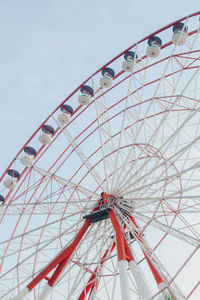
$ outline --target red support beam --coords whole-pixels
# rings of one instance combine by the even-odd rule
[[[143,252],[148,264],[150,268],[154,278],[158,286],[163,283],[164,285],[165,283],[165,276],[159,273],[154,265],[154,261],[153,258],[151,258],[146,254],[151,252],[149,250],[145,245],[143,241],[142,236],[138,231],[138,237],[137,235],[138,240],[142,243],[147,251],[147,253],[144,250],[142,249]],[[134,218],[134,217],[129,215],[130,220],[131,220],[136,227],[138,230],[139,228],[139,227],[136,222]],[[167,289],[169,293],[172,297],[175,300],[177,299],[174,295],[172,291],[168,286]]]
[[[124,241],[124,235],[119,223],[115,214],[113,210],[112,209],[109,213],[109,216],[111,220],[113,226],[116,234],[116,242],[117,246],[118,260],[126,260],[126,251]]]
[[[148,256],[142,248],[142,250],[143,252],[148,264],[155,279],[158,285],[159,284],[163,282],[164,282],[163,278],[160,275],[152,263]],[[139,229],[139,228],[135,220],[132,216],[129,216],[130,219],[137,228]],[[142,239],[142,236],[139,235],[138,238],[139,241],[145,246]],[[148,248],[147,251],[149,252]]]
[[[90,225],[90,218],[85,221],[85,222],[81,228],[71,244],[66,248],[56,257],[38,274],[27,286],[30,291],[43,279],[54,269],[56,268],[48,283],[49,283],[49,285],[53,286],[64,268],[70,259],[75,250],[86,232]]]
[[[79,300],[84,300],[86,295],[87,295],[89,291],[93,288],[96,276],[97,267],[94,272],[89,279],[86,286],[80,295],[78,299]]]
[[[115,231],[116,235],[117,250],[118,256],[118,261],[122,260],[126,260],[129,261],[134,260],[134,259],[128,244],[126,240],[123,232],[119,222],[115,213],[113,209],[109,212],[109,216]],[[110,206],[109,200],[109,196],[105,193],[104,192],[103,199],[105,204],[109,204]]]
[[[86,295],[90,292],[91,293],[94,287],[95,281],[97,275],[97,271],[100,272],[103,266],[104,261],[108,254],[109,252],[109,254],[108,258],[112,252],[113,251],[115,247],[115,243],[114,243],[111,249],[107,249],[102,258],[100,262],[100,265],[96,267],[95,271],[93,272],[86,285],[86,286],[80,295],[78,299],[79,300],[84,300]],[[99,282],[99,280],[97,284],[96,286],[98,286]],[[99,271],[98,269],[99,267]]]
[[[158,285],[159,284],[164,282],[164,281],[154,266],[144,251],[143,252],[149,266],[154,277]]]

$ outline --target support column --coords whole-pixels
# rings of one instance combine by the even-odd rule
[[[127,271],[127,261],[125,260],[119,260],[118,262],[120,278],[120,284],[121,290],[122,300],[131,300],[129,290],[128,276]]]
[[[144,280],[140,270],[136,262],[132,260],[132,261],[129,262],[129,268],[130,268],[134,278],[137,286],[138,288],[139,293],[142,298],[142,299],[146,300],[150,300],[151,298],[150,293],[146,284]]]
[[[158,285],[164,282],[163,278],[161,276],[157,270],[156,269],[154,265],[151,261],[149,257],[144,250],[143,248],[142,250],[143,252],[148,264],[155,279],[157,283],[157,285]],[[137,228],[139,229],[139,228],[135,220],[132,216],[129,216],[130,219]],[[141,237],[139,234],[138,239],[144,246],[146,248],[145,244],[144,244],[142,236]],[[150,250],[146,249],[148,253],[148,251]]]
[[[127,259],[129,260],[133,260],[133,255],[132,257],[131,250],[128,254],[127,251],[128,248],[130,250],[128,245],[126,241],[122,230],[114,211],[112,210],[108,213],[115,231],[116,237],[117,251],[118,257],[118,261],[120,280],[121,292],[122,300],[131,300],[129,289],[128,279],[127,266]],[[108,202],[108,197],[106,193],[104,193],[103,198],[105,203]]]
[[[126,240],[125,241],[125,246],[127,254],[130,257],[132,257],[133,255],[133,259],[130,259],[128,264],[130,268],[136,283],[138,290],[139,296],[142,297],[143,300],[150,300],[151,298],[150,291],[143,277],[140,269],[135,260],[133,253],[131,246],[129,248],[129,246]]]
[[[41,300],[46,299],[47,296],[50,292],[52,288],[61,274],[63,270],[69,261],[72,255],[79,244],[80,242],[90,225],[90,218],[88,218],[83,225],[76,236],[71,244],[66,248],[59,253],[41,272],[17,295],[13,300],[20,300],[24,299],[26,295],[40,283],[50,272],[56,268],[56,269],[42,292],[39,298]]]
[[[94,288],[96,277],[98,269],[98,267],[97,266],[94,272],[89,279],[86,285],[86,286],[80,295],[78,299],[79,300],[84,300],[86,295],[90,292],[91,293]],[[115,247],[115,242],[109,251],[109,249],[107,250],[106,251],[101,259],[99,267],[99,270],[100,272],[102,268],[104,263],[104,259],[110,256],[110,255],[114,249]],[[99,281],[97,284],[98,285]]]
[[[47,283],[45,287],[43,289],[42,293],[39,295],[38,300],[43,300],[47,299],[48,295],[51,293],[52,287]]]
[[[150,292],[143,278],[140,270],[137,264],[134,259],[132,252],[127,242],[120,225],[116,215],[115,214],[113,210],[109,213],[109,215],[112,223],[116,233],[117,248],[118,254],[119,267],[120,279],[121,288],[122,296],[122,300],[126,299],[130,299],[128,282],[127,265],[127,260],[128,262],[129,268],[130,268],[134,278],[138,289],[139,294],[142,298],[144,300],[150,300],[151,298]],[[105,203],[109,201],[107,195],[104,195],[104,199]]]
[[[25,297],[29,294],[30,290],[26,287],[23,289],[22,290],[17,296],[12,299],[15,300],[21,300],[25,298],[23,297]]]
[[[139,234],[138,239],[144,246],[146,250],[145,252],[143,248],[142,250],[143,252],[147,262],[149,266],[155,280],[157,284],[159,290],[161,290],[165,288],[166,286],[166,289],[162,291],[163,296],[168,296],[173,297],[174,300],[176,300],[176,298],[173,293],[171,289],[168,287],[167,289],[167,286],[165,282],[165,278],[164,275],[160,274],[160,273],[157,269],[153,260],[153,259],[150,258],[148,254],[149,250],[146,246],[143,240],[142,235],[141,237]],[[137,228],[139,229],[139,228],[135,220],[132,216],[129,216],[130,219]]]

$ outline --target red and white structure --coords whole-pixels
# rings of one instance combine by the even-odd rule
[[[1,244],[0,251],[0,299],[27,300],[45,299],[74,300],[120,299],[125,300],[139,299],[195,300],[200,299],[199,265],[200,231],[200,188],[199,177],[200,163],[199,159],[200,147],[200,29],[199,22],[200,12],[196,12],[158,30],[129,47],[93,74],[65,99],[44,121],[28,140],[1,176],[0,211]]]

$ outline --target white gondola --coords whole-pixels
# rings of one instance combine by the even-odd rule
[[[147,48],[146,54],[148,57],[155,58],[159,56],[160,54],[160,47],[156,45],[152,45],[152,46]]]
[[[178,45],[176,46],[181,46],[185,44],[187,40],[187,30],[188,30],[187,26],[184,25],[184,23],[179,23],[175,25],[174,24],[173,31],[172,40],[173,44]]]
[[[61,112],[58,116],[58,120],[61,126],[67,125],[70,122],[73,111],[72,107],[68,105],[62,105],[60,109],[61,111]]]
[[[138,57],[135,53],[136,52],[130,51],[128,51],[124,56],[125,60],[122,65],[122,69],[126,72],[132,72],[133,70],[133,68],[134,64]]]
[[[43,145],[47,145],[51,143],[52,139],[52,136],[54,132],[54,129],[50,126],[48,125],[44,125],[42,128],[42,132],[39,137],[40,144],[41,142]]]
[[[100,78],[100,86],[103,88],[108,88],[112,86],[112,84],[115,73],[111,68],[105,68],[102,70],[102,74],[103,76],[104,77]]]
[[[20,161],[23,165],[27,167],[31,167],[33,165],[33,161],[34,161],[32,157],[28,155],[23,156],[20,160]]]
[[[25,147],[24,149],[25,155],[21,157],[20,162],[25,166],[30,168],[33,164],[34,160],[34,156],[36,155],[36,150],[34,148],[30,147]]]
[[[78,99],[78,101],[80,104],[85,106],[90,104],[91,100],[91,98],[92,98],[94,94],[93,90],[90,86],[84,85],[81,89],[81,94]]]
[[[126,72],[132,72],[133,70],[133,61],[124,61],[122,67],[122,69]]]
[[[108,88],[112,86],[112,80],[113,80],[111,76],[107,75],[103,76],[100,80],[100,84],[102,88]]]
[[[160,48],[162,44],[162,42],[160,38],[156,36],[154,36],[148,39],[148,43],[149,47],[147,47],[146,54],[148,57],[155,58],[159,56],[160,54]]]
[[[174,33],[172,37],[172,42],[178,46],[181,46],[185,44],[187,40],[187,34],[183,32],[178,32],[180,33]]]
[[[69,123],[71,119],[71,115],[64,113],[60,113],[58,116],[58,120],[61,125],[67,125]]]
[[[17,183],[17,181],[13,178],[8,178],[4,180],[4,183],[3,183],[6,188],[10,189],[14,189],[16,187]]]
[[[17,184],[17,180],[20,176],[20,175],[17,171],[13,170],[8,170],[7,173],[9,177],[5,179],[3,183],[5,187],[11,190],[15,188]]]
[[[86,94],[83,94],[79,96],[78,101],[81,105],[86,105],[90,104],[91,100],[91,96]]]
[[[39,139],[40,143],[46,145],[50,144],[52,140],[52,136],[48,134],[42,133],[41,135],[40,133]]]

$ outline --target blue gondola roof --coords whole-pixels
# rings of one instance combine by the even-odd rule
[[[80,90],[81,90],[81,93],[84,93],[86,91],[90,93],[92,97],[94,95],[94,91],[90,86],[84,85],[83,85]]]
[[[162,41],[159,37],[155,36],[152,36],[152,37],[148,39],[148,45],[151,46],[152,46],[152,42],[154,42],[154,41],[159,45],[161,46],[162,45]]]
[[[108,72],[113,78],[115,75],[115,73],[113,69],[109,68],[107,68],[107,67],[103,69],[102,72],[103,77],[105,73]]]
[[[174,34],[175,33],[179,31],[182,31],[182,28],[184,33],[185,32],[189,31],[188,30],[188,27],[187,26],[184,27],[185,23],[184,25],[184,23],[179,23],[175,25],[174,24],[172,31],[173,29]],[[183,30],[183,26],[184,28]]]
[[[20,177],[20,173],[17,171],[13,169],[9,169],[7,172],[8,175],[15,178],[19,178]]]
[[[26,154],[35,156],[37,152],[35,149],[29,146],[28,146],[24,148],[24,151]]]
[[[0,202],[2,202],[2,204],[5,200],[5,199],[1,194],[0,197]]]
[[[128,56],[131,56],[134,60],[135,56],[137,60],[138,57],[136,53],[132,51],[129,51],[124,54],[124,59],[127,60]]]
[[[53,134],[54,132],[54,130],[52,126],[48,125],[43,125],[42,127],[42,131],[45,133],[49,134]]]
[[[70,106],[65,104],[63,105],[62,105],[60,109],[61,109],[62,112],[66,112],[66,111],[70,113],[71,115],[73,112],[73,108]]]

